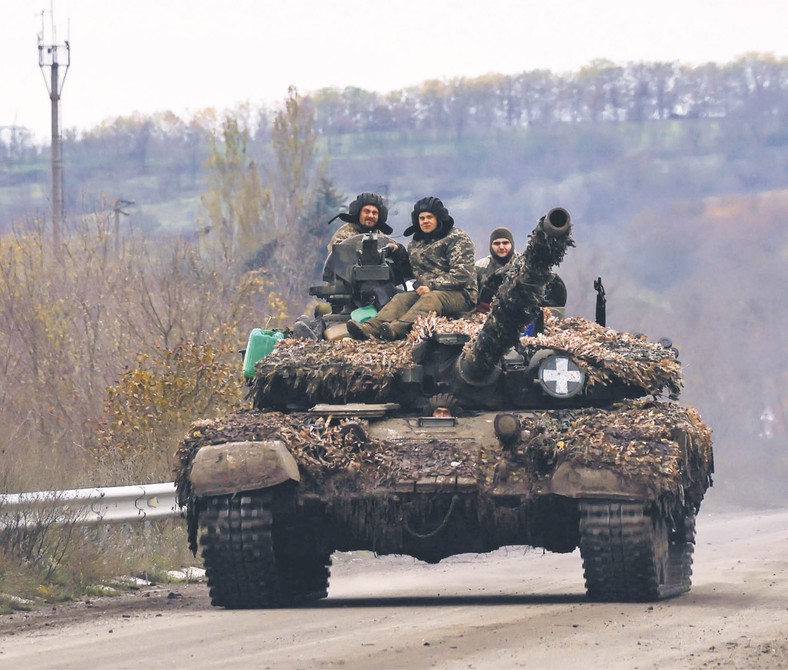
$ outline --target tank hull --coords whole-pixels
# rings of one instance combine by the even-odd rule
[[[561,553],[582,550],[588,597],[597,600],[657,600],[689,590],[694,516],[711,470],[710,451],[701,427],[683,409],[633,404],[604,409],[516,413],[520,433],[502,440],[496,429],[497,412],[478,412],[465,417],[386,417],[348,416],[332,429],[317,416],[247,411],[211,430],[203,421],[191,446],[193,481],[219,481],[209,470],[217,467],[226,480],[227,465],[214,455],[231,451],[246,465],[247,486],[236,468],[229,490],[189,489],[190,533],[194,547],[199,543],[207,570],[213,603],[225,607],[272,607],[297,604],[327,595],[330,555],[335,551],[367,550],[378,554],[402,554],[433,563],[456,554],[489,552],[504,546],[530,546]],[[586,424],[613,427],[619,418],[630,424],[634,412],[654,412],[675,425],[660,425],[658,434],[643,433],[638,470],[615,463],[622,443],[571,444]],[[277,480],[270,486],[260,486],[267,473],[274,463]],[[705,482],[690,468],[705,460]],[[300,473],[296,477],[281,450],[289,443],[287,452]],[[263,439],[278,426],[280,440]],[[301,432],[291,436],[289,427],[301,425]],[[204,445],[211,458],[197,458]]]

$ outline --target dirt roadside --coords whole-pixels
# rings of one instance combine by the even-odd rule
[[[147,616],[159,616],[173,612],[206,609],[211,607],[206,583],[202,582],[142,586],[113,596],[85,597],[78,600],[55,604],[37,603],[26,606],[29,608],[0,616],[0,636],[9,635],[21,635],[44,629],[55,629],[79,622],[86,623],[103,619],[126,616],[131,617],[143,614]]]

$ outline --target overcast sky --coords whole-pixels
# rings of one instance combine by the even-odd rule
[[[52,13],[56,30],[55,43],[71,42],[71,63],[62,92],[62,127],[87,128],[113,116],[169,110],[185,117],[206,106],[222,110],[244,101],[273,104],[285,97],[289,84],[304,94],[326,86],[353,86],[385,92],[433,78],[480,75],[489,72],[511,74],[542,67],[557,72],[574,71],[598,57],[622,64],[631,61],[728,62],[749,51],[788,56],[788,0],[477,0],[79,0],[0,0],[0,126],[21,125],[33,129],[38,139],[49,140],[51,112],[44,78],[38,64],[37,39],[44,9],[45,44],[52,44]]]

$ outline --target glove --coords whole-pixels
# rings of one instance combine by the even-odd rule
[[[480,287],[478,302],[481,304],[485,304],[490,305],[497,291],[488,285]]]

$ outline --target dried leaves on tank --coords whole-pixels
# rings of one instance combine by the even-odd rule
[[[640,387],[655,395],[667,389],[672,396],[677,396],[682,386],[681,367],[674,351],[631,334],[616,331],[579,317],[560,320],[554,317],[546,317],[545,332],[536,336],[521,338],[521,346],[527,355],[531,355],[539,349],[553,349],[570,354],[587,375],[589,384],[606,383],[616,380]]]
[[[362,419],[329,420],[304,413],[286,414],[274,411],[243,410],[218,419],[196,421],[191,427],[177,453],[176,485],[181,504],[188,498],[188,472],[195,453],[203,446],[228,442],[257,441],[275,438],[283,441],[298,463],[304,488],[341,486],[344,493],[360,488],[392,484],[397,481],[417,479],[426,476],[455,476],[476,478],[479,454],[470,453],[450,443],[433,439],[418,449],[374,438],[367,434],[366,421]]]
[[[514,463],[524,458],[531,466],[524,470],[538,476],[547,476],[561,463],[567,461],[593,468],[610,468],[626,477],[645,479],[656,498],[666,491],[682,503],[699,504],[713,471],[711,434],[695,410],[669,403],[641,400],[620,403],[607,410],[593,409],[557,410],[520,414],[524,438],[509,452],[496,448],[495,453],[474,444],[445,442],[433,439],[417,444],[400,444],[370,437],[364,419],[333,420],[302,413],[286,414],[273,411],[244,410],[219,419],[194,422],[177,453],[179,464],[176,479],[180,504],[188,502],[191,493],[187,482],[194,454],[204,445],[276,438],[283,441],[298,463],[304,489],[345,494],[427,477],[461,477],[489,487],[494,481],[496,464],[509,459]]]
[[[350,340],[316,342],[296,339],[279,341],[274,352],[259,361],[256,367],[256,378],[250,393],[256,407],[283,407],[288,401],[299,400],[309,402],[377,402],[388,397],[397,374],[412,365],[411,346],[406,341],[394,342],[371,341],[361,342]]]
[[[436,333],[461,333],[474,338],[485,324],[486,315],[474,314],[459,320],[431,315],[417,320],[407,339],[397,342],[344,340],[336,341],[281,340],[274,352],[259,361],[256,367],[257,376],[249,394],[257,408],[285,408],[289,402],[303,406],[320,402],[387,402],[393,399],[398,375],[414,365],[411,354],[412,347]],[[553,349],[571,354],[585,372],[590,384],[618,381],[641,388],[656,396],[667,390],[673,398],[679,393],[682,383],[680,366],[673,351],[639,337],[609,329],[582,318],[556,319],[546,310],[545,331],[535,337],[521,338],[519,346],[528,357],[538,349]]]
[[[541,475],[548,475],[564,461],[596,469],[607,468],[626,478],[636,478],[646,483],[654,499],[667,494],[683,505],[698,506],[711,482],[713,463],[711,432],[694,409],[681,407],[675,404],[641,399],[619,403],[608,409],[583,409],[541,412],[535,419],[523,420],[524,436],[519,455],[525,457]]]

